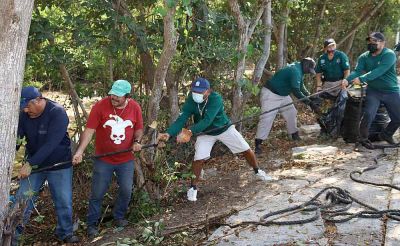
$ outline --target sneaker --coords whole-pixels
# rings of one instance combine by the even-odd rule
[[[300,137],[298,132],[296,132],[292,134],[291,133],[291,137],[293,141],[301,141],[302,139]]]
[[[128,225],[129,223],[127,220],[123,219],[118,219],[114,221],[115,225],[118,227],[124,227]]]
[[[89,226],[87,229],[87,234],[89,239],[92,239],[99,235],[99,233],[97,227],[93,226]]]
[[[274,178],[264,172],[264,171],[260,169],[259,169],[257,174],[256,172],[256,177],[261,180],[264,181],[270,181],[274,180]]]
[[[69,235],[71,236],[67,236],[63,241],[65,243],[79,243],[80,241],[78,237],[74,235]]]
[[[379,133],[379,138],[383,140],[392,145],[395,145],[396,144],[392,136],[389,136],[383,132]]]
[[[192,186],[187,192],[187,197],[189,201],[197,201],[197,190],[195,190]]]

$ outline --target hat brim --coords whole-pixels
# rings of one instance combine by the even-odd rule
[[[205,92],[208,88],[192,88],[191,91],[197,93],[201,93]]]
[[[116,91],[112,89],[107,93],[110,95],[114,95],[120,97],[127,95],[125,94],[127,93],[119,92]]]
[[[21,100],[20,106],[20,110],[23,110],[26,106],[27,108],[27,106],[29,102],[29,100],[23,100],[22,102]]]

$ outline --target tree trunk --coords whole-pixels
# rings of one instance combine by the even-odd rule
[[[178,87],[178,83],[180,80],[181,76],[177,76],[177,74],[170,68],[168,71],[166,79],[166,83],[168,92],[169,105],[170,109],[170,114],[169,123],[171,123],[175,121],[179,115],[180,111],[179,106]]]
[[[232,104],[232,112],[231,117],[233,122],[240,120],[242,116],[244,107],[243,100],[242,85],[243,87],[243,75],[245,71],[246,57],[248,45],[257,24],[260,19],[269,0],[264,0],[261,4],[255,17],[253,20],[245,20],[240,10],[239,4],[237,0],[229,0],[229,6],[236,20],[238,27],[239,39],[239,43],[237,49],[238,57],[238,61],[235,72],[233,89]]]
[[[0,0],[0,91],[2,95],[0,99],[0,141],[1,145],[0,152],[0,243],[7,239],[3,236],[4,222],[8,212],[8,207],[10,183],[12,171],[12,165],[14,160],[17,131],[20,95],[24,74],[25,62],[27,43],[34,1],[30,0]]]
[[[157,119],[158,114],[159,110],[159,104],[161,100],[162,96],[162,92],[165,81],[166,76],[170,63],[175,55],[177,46],[178,38],[178,34],[175,29],[174,22],[174,17],[176,10],[176,6],[169,8],[168,0],[164,0],[164,8],[167,9],[167,14],[163,17],[164,29],[164,41],[163,50],[159,62],[155,71],[152,93],[147,110],[147,123],[150,124]]]
[[[312,57],[314,57],[315,56],[318,45],[318,41],[319,41],[321,35],[322,25],[318,23],[322,23],[324,19],[324,14],[326,9],[327,1],[325,0],[322,4],[322,5],[319,17],[317,20],[316,26],[316,30],[314,38],[312,44],[310,52],[307,52],[306,55]]]
[[[278,25],[278,43],[277,54],[276,71],[282,68],[285,64],[285,44],[286,34],[285,36],[286,30],[287,20],[289,16],[290,9],[287,3],[286,4],[281,12],[283,21]]]
[[[263,74],[263,71],[268,60],[270,53],[271,40],[272,28],[272,23],[271,8],[272,10],[271,4],[271,0],[267,5],[264,11],[262,21],[263,27],[265,28],[264,32],[263,43],[263,52],[257,63],[253,74],[253,78],[252,81],[254,85],[257,85],[260,81],[261,78]]]

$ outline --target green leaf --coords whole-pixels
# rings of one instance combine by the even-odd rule
[[[166,1],[167,3],[167,7],[170,8],[174,8],[176,5],[176,0],[168,0]]]
[[[41,215],[39,215],[35,217],[34,220],[35,222],[39,223],[43,223],[45,216]]]
[[[163,17],[166,16],[167,12],[168,11],[164,8],[159,6],[160,7],[156,7],[153,12],[154,15],[159,15]]]

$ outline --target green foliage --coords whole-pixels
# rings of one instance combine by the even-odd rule
[[[161,233],[164,228],[163,220],[159,220],[161,221],[154,222],[146,221],[146,224],[143,229],[141,236],[141,238],[145,244],[152,245],[158,245],[163,241],[164,237],[161,236]]]

